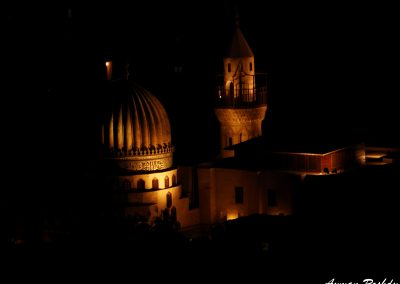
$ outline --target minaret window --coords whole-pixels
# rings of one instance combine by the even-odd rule
[[[233,143],[232,138],[233,137],[229,137],[228,140],[228,146],[232,146]]]
[[[252,63],[251,61],[249,65],[250,71],[254,70],[253,69]]]
[[[231,72],[231,65],[232,64],[228,63],[228,72]]]
[[[176,186],[177,182],[176,181],[176,175],[173,174],[172,177],[172,186]]]

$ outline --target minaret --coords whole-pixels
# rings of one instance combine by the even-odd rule
[[[220,145],[221,149],[220,156],[222,158],[233,156],[233,150],[231,148],[225,149],[228,147],[262,135],[262,122],[264,119],[267,108],[266,99],[266,92],[265,75],[263,85],[264,86],[256,88],[256,79],[254,55],[242,33],[239,27],[238,15],[236,18],[236,26],[232,41],[223,60],[224,66],[223,84],[217,87],[217,103],[215,108],[215,112],[220,123],[221,128],[220,135]]]

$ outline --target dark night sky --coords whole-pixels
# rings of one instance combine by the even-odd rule
[[[68,6],[47,7],[9,7],[4,15],[6,44],[4,57],[9,71],[5,81],[9,92],[4,96],[6,109],[18,109],[30,123],[24,126],[30,138],[39,133],[53,133],[43,143],[33,139],[30,143],[50,146],[55,139],[65,148],[79,140],[87,147],[92,143],[83,139],[90,125],[81,121],[90,121],[92,101],[96,98],[96,86],[101,59],[108,54],[127,54],[130,60],[132,77],[161,99],[170,115],[177,146],[184,147],[197,139],[203,133],[210,133],[207,139],[197,144],[209,147],[215,144],[217,130],[211,106],[215,74],[222,73],[222,56],[234,27],[234,6],[232,1],[158,2],[132,3],[132,7],[115,5],[90,7],[72,6],[71,16],[68,20]],[[393,7],[382,5],[337,3],[315,4],[307,3],[287,4],[275,2],[238,1],[241,28],[255,55],[256,70],[268,73],[269,95],[269,108],[265,124],[265,134],[280,135],[286,139],[299,139],[311,137],[323,140],[338,137],[399,145],[394,129],[399,117],[395,96],[398,92],[396,81],[399,45],[396,41],[396,19]],[[184,62],[184,72],[180,79],[172,71],[176,62]],[[20,135],[18,126],[12,125],[9,130]],[[184,133],[188,121],[192,121],[192,130]],[[59,121],[58,127],[51,125]]]
[[[12,233],[21,220],[33,228],[48,217],[55,216],[61,220],[71,220],[76,210],[86,228],[93,220],[83,216],[93,216],[101,206],[98,190],[90,178],[93,168],[95,123],[98,117],[97,103],[101,89],[101,70],[105,56],[126,54],[131,63],[131,74],[137,82],[154,93],[165,106],[170,118],[177,162],[198,162],[215,157],[218,147],[218,124],[212,108],[216,74],[222,73],[222,57],[234,27],[234,1],[160,1],[156,0],[109,6],[97,3],[93,6],[73,6],[68,19],[68,6],[4,5],[0,11],[3,72],[1,99],[3,185],[0,201],[0,223]],[[277,136],[300,144],[309,138],[325,143],[339,138],[346,141],[361,140],[371,144],[400,146],[398,127],[400,115],[396,97],[399,93],[398,74],[399,59],[398,28],[398,9],[392,4],[378,2],[352,4],[348,1],[312,4],[301,1],[295,4],[282,1],[239,0],[238,4],[242,31],[254,53],[256,70],[268,73],[269,102],[264,131],[265,136]],[[383,186],[380,179],[369,185],[370,178],[354,185],[359,191],[346,191],[348,184],[338,191],[335,201],[349,200],[347,211],[340,206],[326,207],[326,202],[315,202],[311,207],[340,209],[343,220],[348,220],[347,212],[353,212],[353,202],[364,211],[344,223],[349,225],[343,233],[341,224],[327,230],[329,251],[335,252],[337,239],[351,238],[364,256],[371,249],[387,251],[396,238],[386,226],[396,224],[394,218],[396,205],[390,178]],[[310,235],[310,239],[299,247],[309,256],[307,243],[320,241],[317,235]],[[319,264],[333,263],[328,254],[314,259]],[[183,73],[179,75],[173,72],[176,63],[183,63]],[[318,186],[318,198],[332,202]],[[350,268],[357,264],[351,257],[344,261]],[[319,231],[322,224],[318,221],[310,232]],[[371,258],[373,264],[392,259]],[[355,193],[368,194],[367,203]],[[348,256],[348,245],[338,251]],[[276,264],[286,266],[286,258]],[[374,191],[364,193],[368,186]],[[362,260],[369,263],[370,256]]]

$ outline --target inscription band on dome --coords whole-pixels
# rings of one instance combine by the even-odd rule
[[[120,167],[124,168],[128,170],[139,171],[149,171],[162,170],[166,169],[171,168],[173,164],[173,160],[172,153],[156,155],[149,156],[133,157],[115,158],[111,160],[118,160]]]
[[[131,170],[138,171],[148,171],[161,170],[166,169],[172,167],[172,157],[168,157],[170,158],[163,158],[147,161],[133,161],[129,162],[129,166],[127,168]]]

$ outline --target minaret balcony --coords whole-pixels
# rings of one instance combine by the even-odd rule
[[[217,86],[216,95],[216,107],[236,108],[240,108],[257,107],[267,104],[267,87],[250,88],[242,87],[236,88],[233,90],[228,90],[223,86]]]

